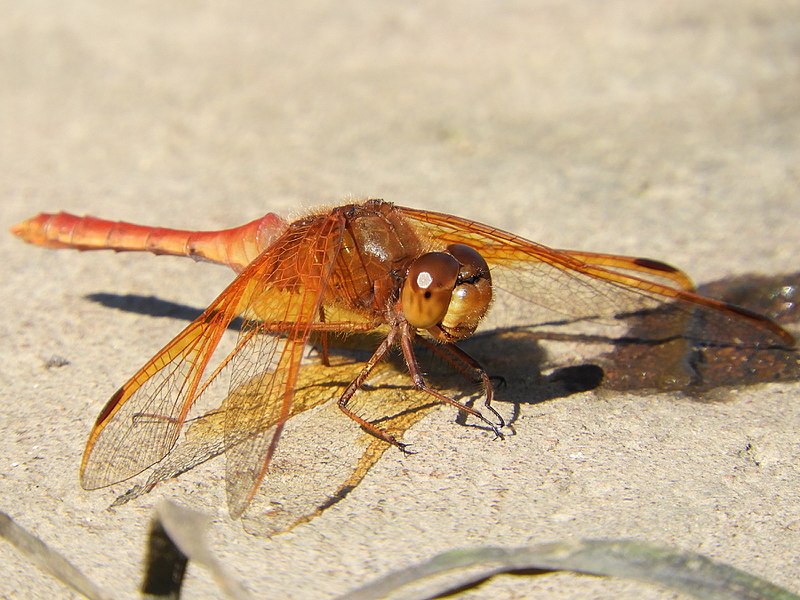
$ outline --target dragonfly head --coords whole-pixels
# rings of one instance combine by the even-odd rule
[[[437,340],[448,342],[464,338],[472,334],[487,311],[492,297],[491,275],[487,263],[477,251],[465,244],[450,244],[444,252],[431,252],[421,256],[411,263],[401,291],[402,310],[406,320],[415,328],[427,330]]]

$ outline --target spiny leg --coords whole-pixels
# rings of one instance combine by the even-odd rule
[[[377,364],[383,360],[393,345],[396,333],[393,327],[387,336],[378,347],[355,379],[346,388],[338,401],[338,405],[341,410],[370,434],[400,448],[403,452],[410,453],[407,449],[407,445],[397,440],[394,436],[365,419],[349,409],[347,404],[356,392],[364,383]]]
[[[501,415],[491,406],[494,396],[494,387],[490,377],[480,363],[465,351],[456,345],[451,343],[443,344],[438,344],[421,336],[417,336],[420,341],[466,377],[468,377],[473,374],[477,374],[482,384],[485,391],[485,398],[484,405],[498,420],[498,427],[505,427],[505,421]],[[467,369],[471,370],[470,374]]]
[[[462,411],[477,418],[487,425],[499,439],[504,437],[498,426],[487,419],[480,412],[453,399],[448,397],[429,386],[425,381],[413,350],[413,340],[417,335],[408,323],[404,323],[402,326],[400,345],[413,382],[416,388],[427,393],[443,403],[450,404]],[[476,361],[465,353],[459,354],[454,352],[463,362],[471,366],[482,374],[482,380],[487,387],[487,397],[490,402],[492,397],[491,384],[488,377]],[[502,428],[503,421],[499,414],[489,406],[490,410],[500,419]]]

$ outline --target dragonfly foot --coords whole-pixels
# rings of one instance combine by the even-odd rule
[[[495,440],[499,439],[504,441],[505,437],[505,436],[500,429],[503,425],[498,426],[492,425],[491,428],[492,431],[495,435]]]
[[[403,443],[401,442],[395,441],[392,443],[398,447],[403,454],[408,456],[416,454],[417,452],[413,450],[409,449],[410,444]]]

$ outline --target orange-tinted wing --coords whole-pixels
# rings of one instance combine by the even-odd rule
[[[94,489],[130,478],[164,458],[173,447],[192,406],[218,373],[218,368],[203,381],[204,372],[227,326],[236,316],[245,315],[244,325],[237,346],[223,361],[221,365],[233,365],[234,382],[231,389],[253,377],[268,371],[280,345],[277,337],[266,332],[287,334],[288,338],[276,369],[262,380],[272,382],[264,392],[271,394],[256,400],[268,411],[277,406],[281,414],[287,414],[303,344],[318,312],[326,276],[335,257],[341,237],[341,222],[334,216],[310,221],[305,227],[292,227],[244,270],[199,317],[170,342],[115,393],[98,418],[88,440],[81,467],[81,482],[86,489]],[[307,269],[307,276],[298,278],[296,269]],[[231,417],[231,428],[237,428],[237,418]],[[321,253],[311,253],[310,248],[319,249]]]
[[[758,347],[793,347],[795,342],[790,334],[766,318],[731,305],[694,294],[691,281],[684,273],[665,264],[647,259],[551,249],[501,230],[466,219],[434,212],[398,207],[416,226],[421,235],[427,237],[431,249],[440,249],[450,243],[466,243],[481,253],[490,266],[494,293],[493,306],[483,327],[530,327],[540,325],[568,326],[567,332],[581,335],[625,336],[637,318],[645,312],[658,316],[663,326],[651,331],[652,338],[648,338],[648,332],[637,330],[636,339],[659,339],[676,335],[711,344],[731,344]]]
[[[209,307],[206,311],[163,348],[112,396],[98,417],[89,436],[81,464],[80,477],[84,489],[96,489],[130,478],[162,459],[173,447],[188,413],[200,390],[202,375],[226,327],[238,315],[242,292],[246,291],[241,282],[255,275],[249,270],[237,278]]]
[[[339,212],[334,211],[302,227],[293,225],[287,234],[276,243],[273,272],[270,277],[253,281],[254,286],[244,310],[246,319],[241,331],[236,353],[231,360],[232,377],[225,412],[226,477],[229,510],[233,518],[240,516],[252,499],[266,473],[287,419],[290,417],[304,348],[311,332],[318,325],[325,295],[341,244],[345,221]],[[286,323],[285,336],[279,339],[273,334],[275,323]],[[281,253],[281,244],[288,250]]]

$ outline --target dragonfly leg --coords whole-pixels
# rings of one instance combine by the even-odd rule
[[[364,383],[373,369],[386,355],[394,343],[394,328],[378,347],[359,374],[348,386],[344,391],[338,401],[339,408],[349,417],[357,423],[365,430],[376,437],[396,446],[406,453],[411,453],[406,449],[408,445],[401,442],[385,430],[378,427],[374,424],[360,416],[348,408],[347,404],[356,392]]]
[[[418,337],[409,324],[405,322],[401,336],[401,348],[413,382],[416,388],[432,396],[441,402],[452,405],[462,411],[479,419],[491,429],[499,439],[505,438],[499,428],[504,425],[504,419],[490,406],[493,395],[491,382],[487,374],[473,358],[455,346],[451,346],[447,349],[463,363],[468,365],[480,373],[481,379],[486,389],[487,400],[486,405],[492,413],[496,415],[500,422],[499,426],[491,422],[478,411],[445,395],[430,387],[425,381],[413,351],[413,339]]]
[[[418,339],[434,352],[467,377],[473,374],[477,375],[485,391],[485,398],[484,405],[497,419],[498,427],[505,427],[505,420],[491,405],[494,398],[494,386],[491,379],[499,379],[502,387],[505,380],[501,377],[489,376],[481,364],[464,350],[452,343],[438,344],[418,335]]]

